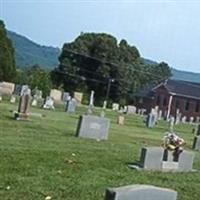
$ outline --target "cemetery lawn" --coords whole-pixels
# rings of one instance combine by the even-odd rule
[[[115,187],[133,184],[149,184],[157,186],[170,188],[178,191],[178,200],[200,200],[200,172],[180,173],[169,173],[138,171],[128,168],[128,163],[136,162],[139,158],[141,146],[160,146],[162,137],[167,129],[167,124],[161,121],[155,129],[148,129],[144,126],[142,117],[136,116],[127,116],[125,126],[116,125],[117,113],[111,111],[107,111],[107,115],[112,121],[109,137],[108,141],[99,141],[87,139],[83,139],[75,137],[76,128],[78,120],[80,114],[85,112],[86,108],[84,107],[79,108],[77,114],[69,115],[63,112],[62,105],[54,111],[48,111],[37,108],[32,108],[32,112],[42,113],[45,117],[31,117],[31,121],[14,121],[13,114],[9,111],[17,109],[17,104],[13,105],[4,101],[0,103],[0,200],[42,200],[49,196],[54,200],[103,200],[106,187]],[[186,148],[190,151],[193,138],[192,129],[192,125],[185,124],[176,126],[176,131],[181,133],[180,135],[184,137],[187,143]],[[194,168],[200,170],[200,152],[195,152],[195,159]],[[99,109],[94,111],[99,114]]]

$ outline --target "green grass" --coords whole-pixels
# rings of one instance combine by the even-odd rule
[[[36,200],[45,199],[46,196],[51,196],[53,200],[104,200],[105,188],[122,186],[132,184],[149,184],[157,186],[170,188],[178,191],[178,200],[198,200],[200,197],[200,172],[186,173],[169,173],[138,171],[132,170],[127,167],[127,163],[134,162],[139,159],[140,150],[142,146],[160,146],[162,137],[167,129],[167,124],[161,121],[155,129],[148,129],[144,126],[142,118],[137,116],[126,116],[126,125],[122,126],[116,124],[117,116],[116,112],[107,111],[107,116],[112,120],[108,141],[100,141],[83,139],[75,137],[76,128],[78,120],[80,114],[85,112],[86,108],[83,107],[79,108],[77,114],[69,115],[63,112],[62,105],[54,111],[48,111],[37,108],[32,108],[32,112],[39,112],[46,116],[42,118],[32,117],[30,122],[20,121],[15,121],[10,110],[16,110],[17,106],[2,101],[0,104],[0,200]],[[193,137],[191,125],[180,125],[175,128],[185,139],[187,143],[186,148],[190,150]],[[200,169],[200,152],[195,152],[195,159],[194,168]],[[98,108],[95,113],[99,114]],[[72,159],[72,163],[67,162]],[[10,189],[6,188],[10,185]]]

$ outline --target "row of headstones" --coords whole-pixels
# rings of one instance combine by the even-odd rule
[[[121,106],[119,106],[121,105],[117,103],[113,103],[112,106],[112,110],[114,111],[118,111],[119,113],[134,114],[144,115],[146,111],[146,109],[137,109],[137,107],[133,105]]]

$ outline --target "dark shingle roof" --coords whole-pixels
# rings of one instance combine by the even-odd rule
[[[185,81],[177,80],[168,80],[163,84],[170,93],[175,93],[177,95],[183,96],[187,96],[192,98],[196,98],[200,99],[200,84],[198,83],[189,82]]]
[[[149,86],[149,87],[142,90],[137,93],[136,96],[143,97],[149,97],[149,98],[153,97],[156,90],[158,88],[162,86],[164,86],[168,91],[168,92],[179,96],[183,96],[196,99],[200,99],[200,83],[195,83],[186,81],[178,80],[173,80],[169,79],[156,86]]]

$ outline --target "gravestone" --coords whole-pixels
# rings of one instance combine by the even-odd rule
[[[193,169],[194,154],[193,152],[189,152],[184,150],[179,156],[178,163],[178,171],[182,171],[186,172],[194,170]]]
[[[128,105],[127,108],[127,114],[135,114],[137,109],[135,106]]]
[[[184,115],[181,119],[182,124],[183,123],[186,123],[187,117],[185,116]]]
[[[164,111],[160,110],[158,112],[158,120],[161,120],[162,118],[163,112]]]
[[[119,104],[117,103],[113,103],[112,106],[112,110],[114,111],[118,111],[119,109]]]
[[[143,147],[141,151],[140,160],[140,161],[139,165],[143,168],[149,170],[161,170],[162,168],[162,163],[164,151],[165,150],[161,147]]]
[[[200,123],[198,126],[196,135],[199,136],[200,134]]]
[[[195,123],[198,123],[196,124],[200,123],[200,117],[198,115],[195,120]]]
[[[181,114],[179,109],[176,110],[175,124],[176,125],[178,125],[180,123],[182,114]]]
[[[62,99],[64,103],[65,102],[68,102],[71,98],[69,92],[64,92],[63,95]]]
[[[0,93],[0,103],[2,100],[2,95]]]
[[[6,82],[0,82],[0,93],[3,95],[12,95],[13,91],[14,93],[15,84],[14,83]]]
[[[92,90],[91,92],[89,104],[87,111],[87,114],[92,114],[93,110],[94,102],[94,91]]]
[[[200,135],[194,137],[193,145],[193,149],[196,150],[200,150]]]
[[[106,118],[102,117],[95,116],[89,115],[81,115],[79,121],[77,128],[77,132],[76,134],[78,137],[95,139],[102,140],[107,140],[108,138],[110,124],[110,120]]]
[[[194,120],[194,117],[190,117],[189,119],[189,123],[192,124],[193,124]]]
[[[79,105],[80,103],[81,105],[83,97],[83,93],[79,92],[74,92],[74,97]]]
[[[77,102],[75,98],[73,98],[68,102],[67,111],[69,113],[75,113],[77,105]]]
[[[172,132],[174,131],[175,118],[172,116],[170,116],[169,123],[169,131]]]
[[[27,87],[28,88],[24,89],[19,101],[18,111],[19,112],[15,113],[15,119],[19,120],[22,119],[27,119],[30,111],[31,94],[31,90]]]
[[[60,90],[55,89],[51,89],[50,93],[50,97],[52,97],[54,101],[60,102],[61,101],[62,93]]]
[[[151,112],[151,113],[148,114],[146,120],[146,126],[149,128],[153,128],[156,124],[157,119],[155,114]]]
[[[16,96],[12,95],[10,101],[10,103],[15,103],[16,101]]]
[[[43,106],[44,109],[55,109],[54,105],[54,101],[53,98],[48,96],[46,99],[45,104]]]
[[[120,125],[124,125],[125,123],[125,116],[121,115],[120,116],[119,114],[117,123]]]
[[[129,185],[131,186],[126,186],[115,188],[108,188],[106,191],[105,200],[176,200],[177,198],[177,192],[173,190],[164,188],[157,187],[149,185]]]
[[[33,98],[31,105],[33,106],[37,106],[37,102],[38,103],[36,98]]]

